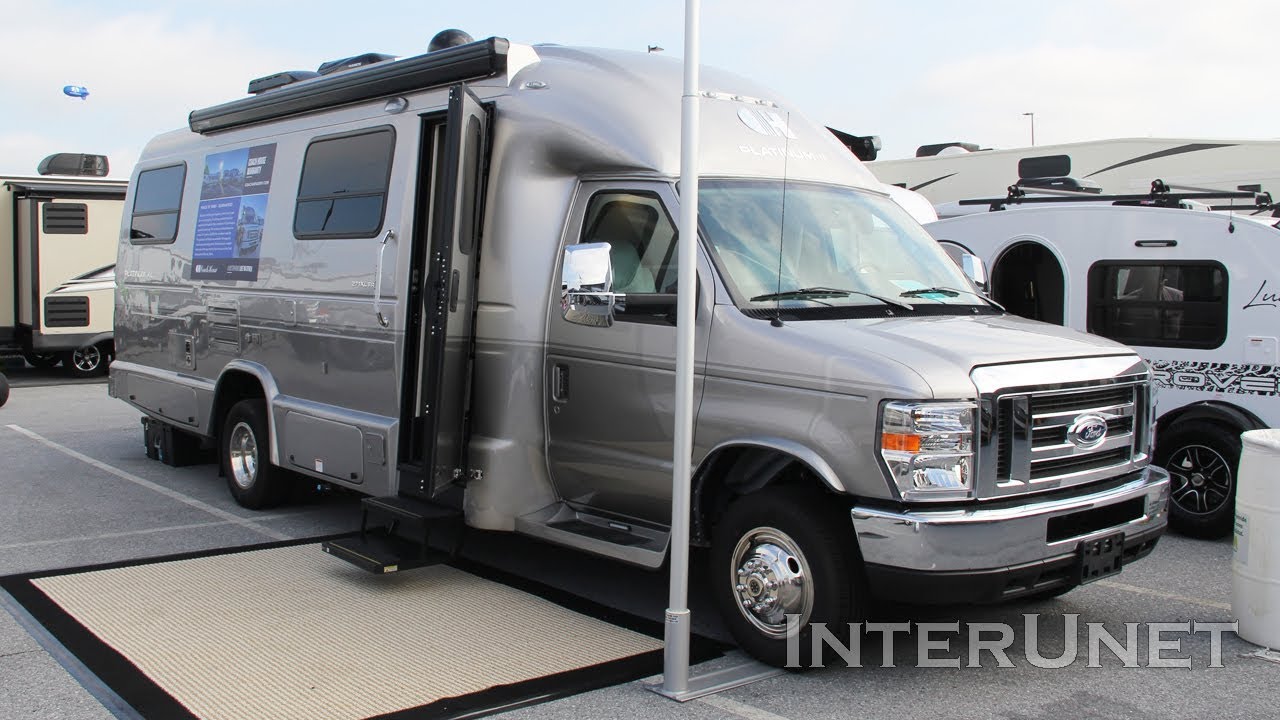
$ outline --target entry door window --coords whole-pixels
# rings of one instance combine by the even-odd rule
[[[629,294],[675,293],[678,275],[675,228],[657,196],[646,193],[618,191],[608,191],[595,194],[590,203],[583,223],[582,243],[609,243],[615,292]]]

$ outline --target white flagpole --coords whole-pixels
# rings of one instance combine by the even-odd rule
[[[685,0],[684,83],[681,106],[681,153],[676,366],[672,498],[671,550],[669,603],[666,611],[663,692],[670,694],[687,693],[689,684],[690,638],[690,613],[687,606],[691,510],[691,473],[696,289],[699,117],[698,93],[699,83],[699,0]]]

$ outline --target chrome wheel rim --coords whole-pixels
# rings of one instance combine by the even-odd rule
[[[244,421],[236,423],[231,432],[229,443],[229,463],[233,481],[239,488],[247,490],[254,484],[258,470],[258,449],[253,429]]]
[[[1202,445],[1187,445],[1176,450],[1170,457],[1166,467],[1172,478],[1171,500],[1182,510],[1192,515],[1207,515],[1220,509],[1229,501],[1233,482],[1232,469],[1226,458],[1212,448]]]
[[[744,534],[735,547],[730,560],[730,581],[738,611],[759,631],[770,638],[784,638],[787,634],[787,615],[799,615],[798,628],[807,623],[813,609],[813,594],[810,568],[797,543],[785,533],[774,528],[758,527]]]
[[[87,346],[73,350],[72,357],[72,362],[76,369],[82,372],[91,372],[97,369],[102,361],[102,356],[101,352],[97,346]]]

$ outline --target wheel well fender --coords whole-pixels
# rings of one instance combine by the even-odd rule
[[[695,544],[704,545],[709,542],[711,524],[733,497],[756,492],[775,483],[799,478],[798,472],[815,478],[825,491],[842,493],[846,492],[830,464],[809,449],[791,441],[781,440],[751,440],[721,443],[706,454],[693,474],[691,503],[692,525],[691,539]]]
[[[272,405],[273,400],[280,392],[270,372],[260,364],[242,360],[234,360],[225,366],[215,385],[214,396],[209,425],[211,436],[216,438],[220,436],[225,418],[231,407],[238,401],[251,398],[261,398],[267,403],[267,417],[270,439],[270,456],[272,464],[279,464],[278,436]]]
[[[1269,426],[1256,415],[1248,410],[1229,403],[1218,401],[1204,401],[1180,407],[1162,415],[1157,421],[1157,446],[1159,441],[1159,434],[1176,424],[1193,420],[1202,420],[1228,425],[1243,431],[1265,428]]]
[[[107,343],[111,345],[109,352],[114,352],[113,333],[111,332],[104,332],[95,335],[83,345],[86,346]]]

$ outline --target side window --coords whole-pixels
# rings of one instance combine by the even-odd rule
[[[599,193],[591,199],[583,224],[582,243],[610,243],[615,292],[635,294],[654,293],[675,293],[678,274],[675,228],[658,197],[647,193],[607,191]]]
[[[304,159],[294,219],[294,234],[299,239],[333,237],[359,238],[376,236],[382,225],[394,146],[394,131],[390,128],[380,128],[373,131],[317,139],[308,146]]]
[[[170,243],[175,239],[178,225],[186,168],[184,164],[142,171],[137,178],[131,220],[130,240],[134,244],[147,244]]]
[[[1093,265],[1089,271],[1089,292],[1088,331],[1131,345],[1209,349],[1220,347],[1225,339],[1227,328],[1227,272],[1221,264],[1213,261],[1171,261],[1162,263],[1126,262],[1103,262]]]

